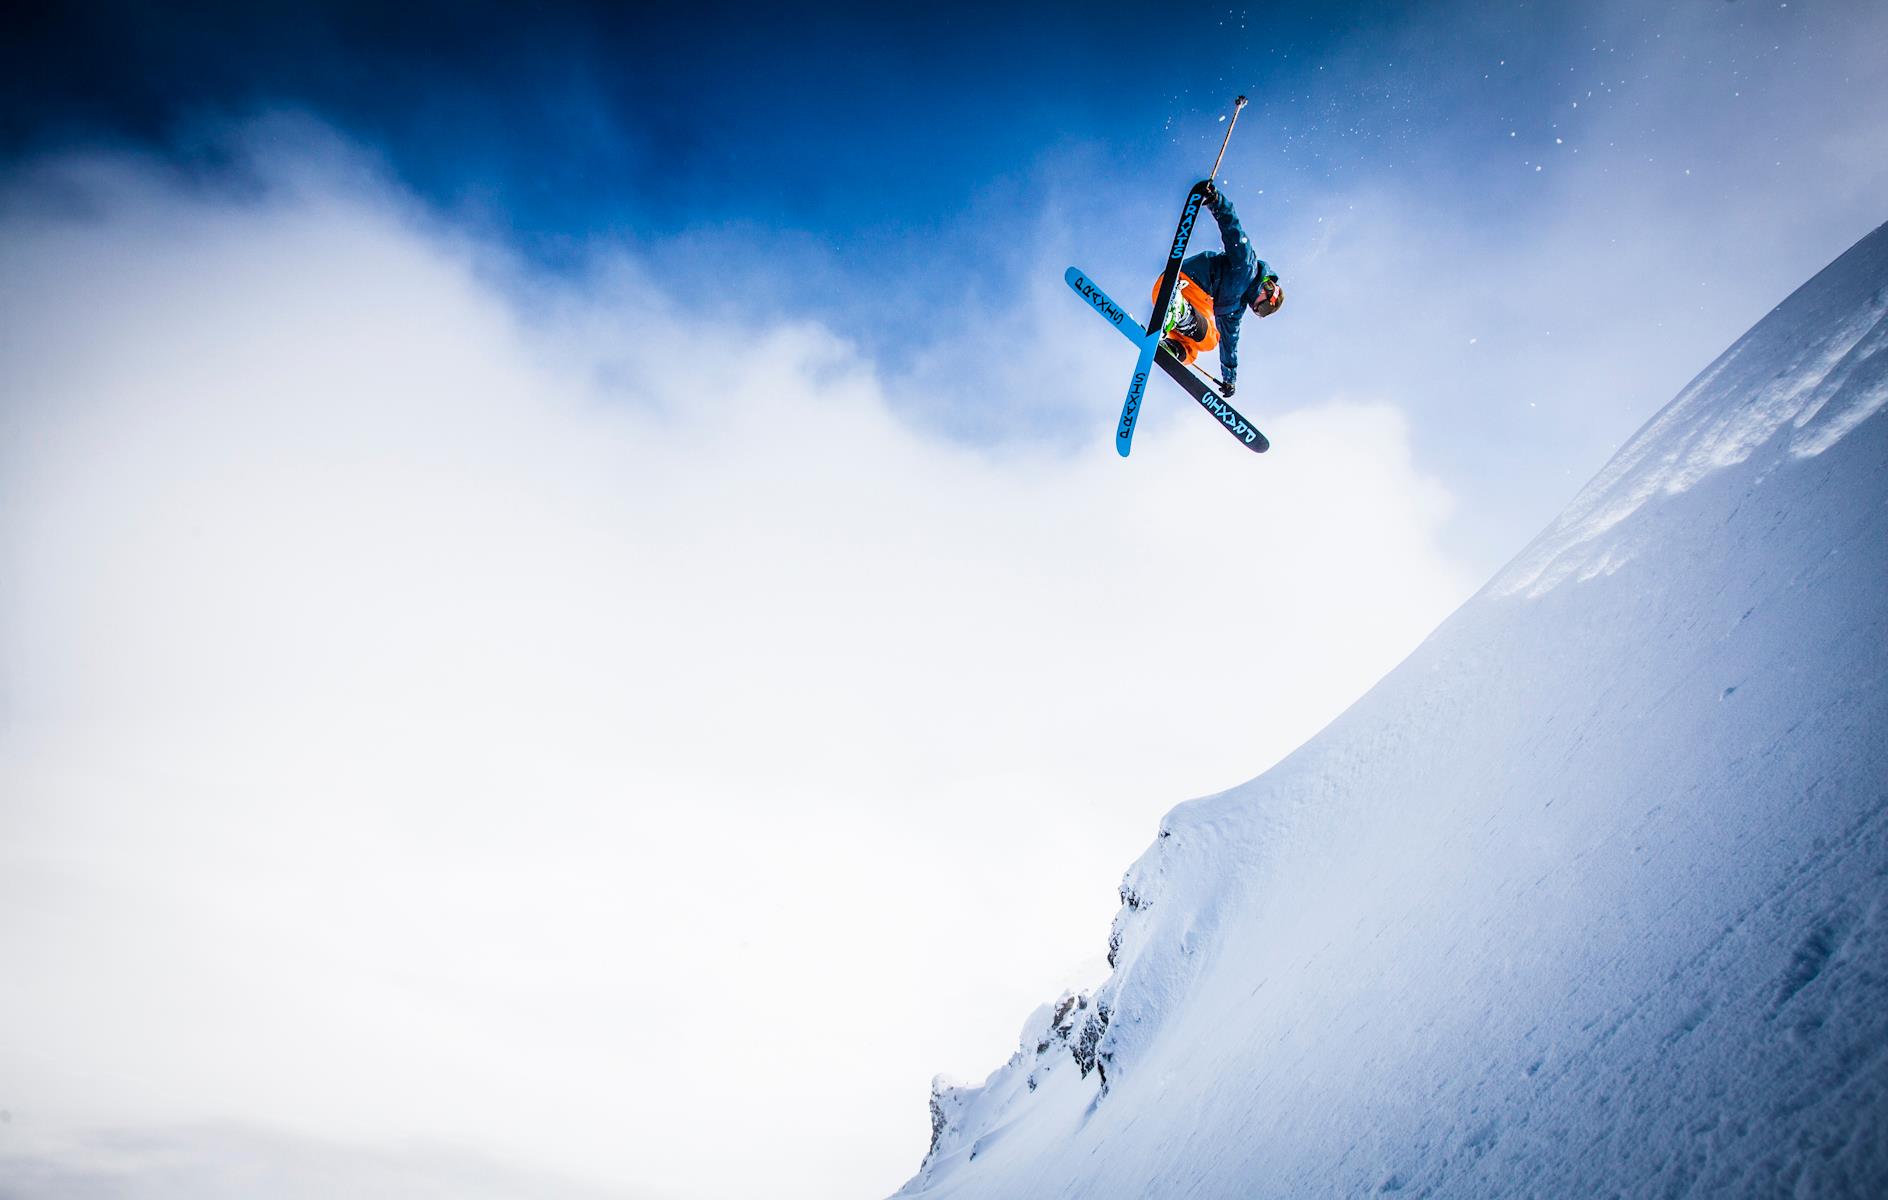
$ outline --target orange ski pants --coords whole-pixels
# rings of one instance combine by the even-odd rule
[[[1201,352],[1216,349],[1219,339],[1212,297],[1183,272],[1179,276],[1178,293],[1202,317],[1205,327],[1205,334],[1197,339],[1182,336],[1178,331],[1171,331],[1166,335],[1180,347],[1180,359],[1190,365]],[[1158,301],[1159,283],[1156,279],[1150,298]]]

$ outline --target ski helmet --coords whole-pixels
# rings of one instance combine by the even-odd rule
[[[1251,306],[1252,311],[1262,318],[1274,314],[1282,305],[1285,295],[1275,275],[1266,278],[1258,293],[1254,296]]]

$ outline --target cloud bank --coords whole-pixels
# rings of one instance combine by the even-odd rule
[[[1016,1021],[1101,949],[1115,901],[1107,886],[1172,802],[1247,779],[1317,729],[1400,658],[1469,588],[1437,542],[1451,499],[1413,463],[1399,410],[1366,395],[1275,414],[1274,452],[1256,462],[1172,395],[1151,408],[1131,461],[1112,454],[1113,409],[1126,365],[1101,358],[1006,402],[1089,419],[1078,445],[966,446],[928,431],[845,334],[807,322],[709,323],[699,281],[601,245],[578,274],[551,278],[433,218],[316,126],[276,120],[242,130],[228,170],[194,175],[125,155],[59,156],[13,172],[0,200],[0,953],[5,956],[0,1153],[12,1172],[99,1170],[98,1131],[252,1128],[322,1146],[441,1148],[636,1196],[847,1195],[890,1191],[923,1153],[923,1083],[935,1069],[975,1073],[1006,1055]],[[196,1194],[237,1194],[243,1171],[206,1152]]]

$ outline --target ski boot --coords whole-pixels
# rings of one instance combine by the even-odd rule
[[[1206,333],[1206,323],[1202,315],[1187,302],[1180,289],[1176,289],[1170,301],[1163,325],[1163,333],[1198,340],[1204,338]]]

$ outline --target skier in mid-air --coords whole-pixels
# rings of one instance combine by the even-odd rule
[[[1237,368],[1237,349],[1241,321],[1248,310],[1263,318],[1279,310],[1284,298],[1276,273],[1255,254],[1229,199],[1208,181],[1205,199],[1221,231],[1224,252],[1205,251],[1186,258],[1164,322],[1161,346],[1189,365],[1201,352],[1217,348],[1223,375],[1221,393],[1229,398],[1234,393]],[[1160,287],[1157,281],[1153,297],[1158,302]]]

